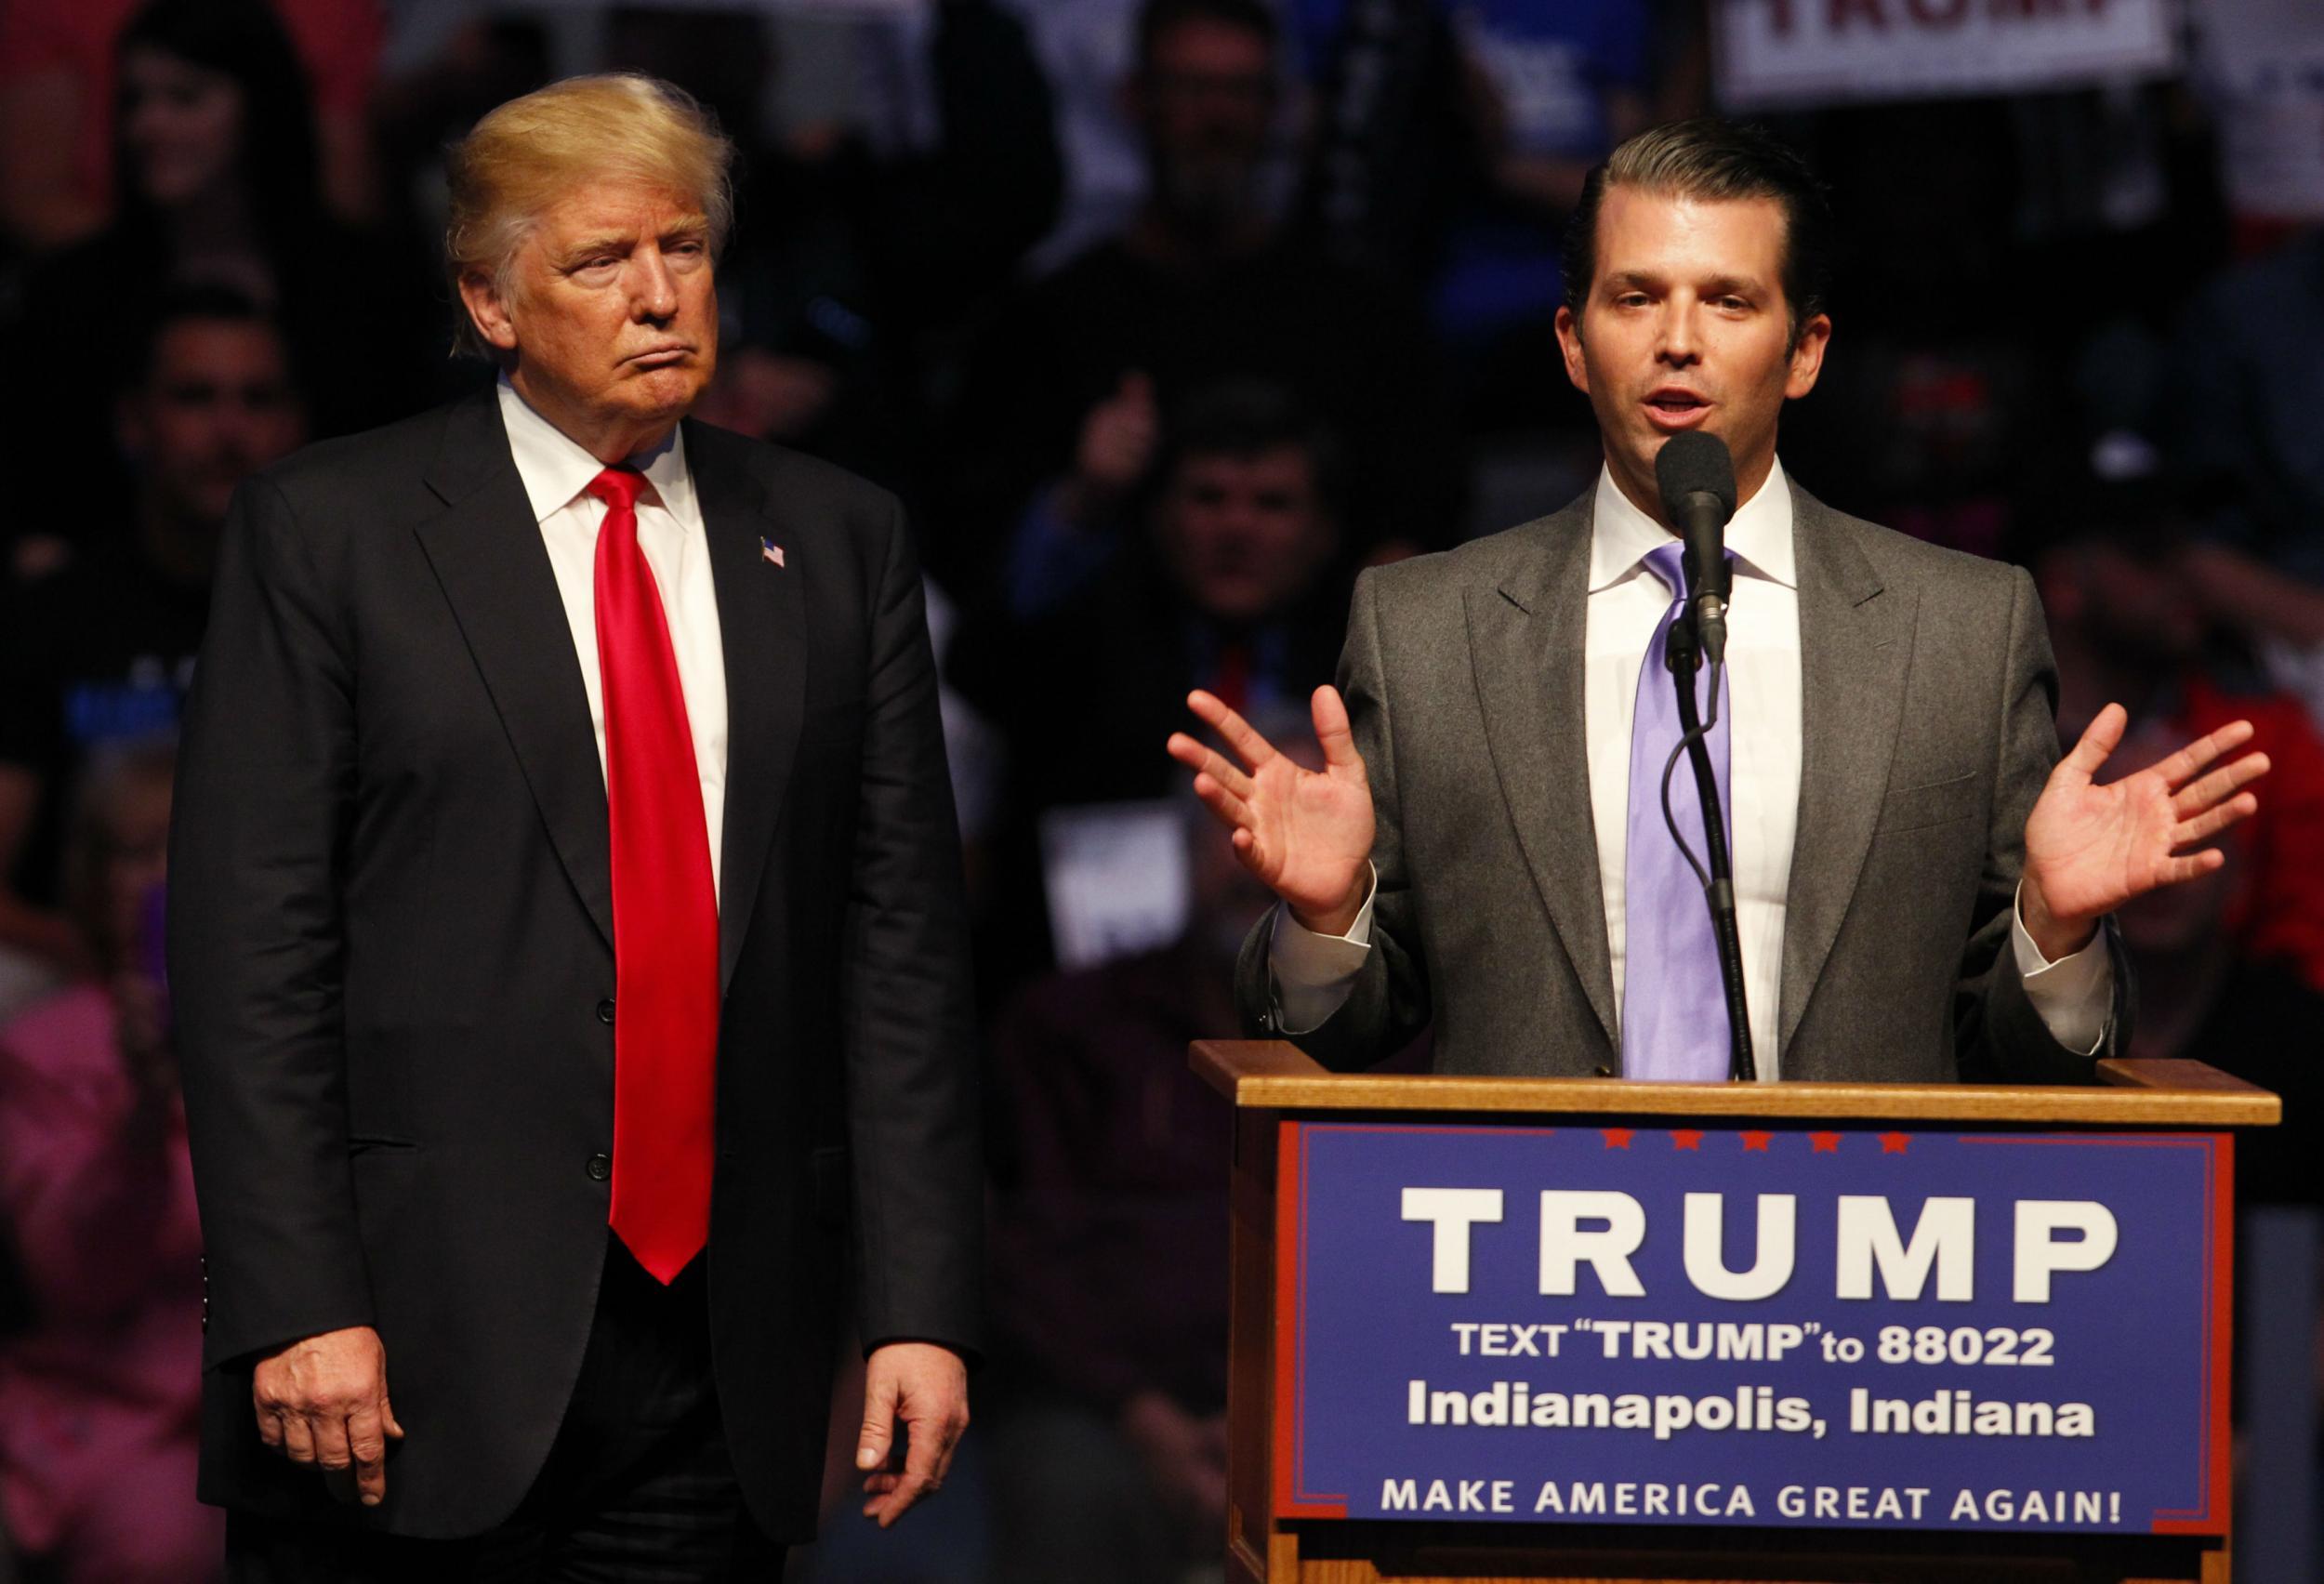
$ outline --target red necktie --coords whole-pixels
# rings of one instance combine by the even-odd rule
[[[1247,707],[1251,668],[1249,645],[1239,640],[1230,640],[1221,645],[1209,691],[1231,709],[1242,713]]]
[[[638,540],[635,503],[645,480],[637,470],[611,467],[593,479],[588,492],[608,505],[596,545],[594,596],[605,725],[615,960],[614,1129],[610,1225],[644,1269],[667,1285],[706,1243],[714,1151],[715,1072],[719,1017],[717,904],[700,785],[683,694],[660,592]]]

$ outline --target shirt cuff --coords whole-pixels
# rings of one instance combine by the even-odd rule
[[[1269,942],[1269,966],[1279,1031],[1287,1035],[1306,1034],[1320,1026],[1345,1003],[1371,949],[1369,936],[1377,888],[1377,872],[1371,870],[1366,898],[1347,934],[1336,936],[1313,932],[1294,919],[1287,904],[1276,904]]]
[[[2113,1003],[2113,968],[2102,928],[2082,949],[2053,962],[2044,957],[2025,926],[2016,897],[2012,905],[2012,948],[2015,964],[2030,1002],[2052,1036],[2064,1047],[2085,1055],[2095,1054],[2105,1036]]]

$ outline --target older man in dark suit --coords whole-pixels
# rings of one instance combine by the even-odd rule
[[[1736,471],[1727,693],[1710,748],[1729,822],[1749,1029],[1762,1079],[2074,1079],[2127,1037],[2128,998],[2101,920],[2128,898],[2218,865],[2200,842],[2253,809],[2264,755],[2216,764],[2251,734],[2240,721],[2109,785],[2093,781],[2125,723],[2111,706],[2061,762],[2053,717],[2056,683],[2038,602],[2025,573],[1932,548],[1830,510],[1785,477],[1775,454],[1780,407],[1814,389],[1831,328],[1821,300],[1829,221],[1818,185],[1796,156],[1756,129],[1697,121],[1643,132],[1591,176],[1578,214],[1558,326],[1566,376],[1591,400],[1606,458],[1595,488],[1557,514],[1448,553],[1376,570],[1359,582],[1339,682],[1313,701],[1325,768],[1301,771],[1208,693],[1191,701],[1236,752],[1235,761],[1182,733],[1169,742],[1247,864],[1283,899],[1248,941],[1237,981],[1245,1018],[1338,1066],[1380,1060],[1433,1022],[1439,1069],[1717,1081],[1728,1076],[1731,1027],[1702,893],[1665,825],[1657,782],[1678,734],[1663,638],[1680,605],[1679,546],[1658,499],[1656,458],[1670,436],[1697,429],[1725,441]]]
[[[889,1523],[939,1481],[966,1418],[964,1354],[975,1346],[978,1194],[968,981],[954,825],[915,556],[891,496],[808,458],[684,421],[716,361],[715,254],[728,223],[727,146],[684,95],[640,77],[561,83],[496,110],[453,153],[450,257],[470,344],[498,364],[496,390],[391,428],[300,453],[237,497],[191,708],[174,834],[171,956],[209,1277],[203,1494],[230,1507],[230,1572],[245,1578],[596,1578],[648,1559],[662,1578],[758,1576],[812,1525],[852,1223],[870,1381],[860,1451],[871,1515]]]

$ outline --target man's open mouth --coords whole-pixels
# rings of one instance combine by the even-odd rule
[[[1676,388],[1667,388],[1649,393],[1644,402],[1649,423],[1665,432],[1696,428],[1707,423],[1711,403],[1696,392]]]

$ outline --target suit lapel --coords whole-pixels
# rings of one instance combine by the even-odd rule
[[[1789,1045],[1846,916],[1869,850],[1895,750],[1918,603],[1910,592],[1887,587],[1860,548],[1852,525],[1794,485],[1794,521],[1802,653],[1802,753],[1801,785],[1784,933],[1779,1043],[1784,1077],[1813,1078],[1823,1075],[1793,1069]]]
[[[1531,877],[1609,1044],[1616,1040],[1616,1016],[1588,774],[1583,696],[1584,646],[1594,489],[1534,527],[1537,550],[1498,586],[1468,590],[1467,613],[1474,678],[1483,710],[1487,747]]]
[[[684,428],[686,452],[706,525],[719,614],[728,700],[728,747],[720,865],[720,993],[732,980],[759,892],[759,883],[798,749],[804,711],[806,664],[804,564],[777,567],[763,555],[762,539],[787,548],[795,560],[805,546],[806,524],[788,524],[754,470],[746,444],[721,431],[689,421]]]
[[[566,875],[610,948],[613,933],[607,804],[589,709],[571,630],[538,526],[514,464],[495,397],[488,393],[453,410],[427,482],[446,506],[416,530],[492,699]]]

